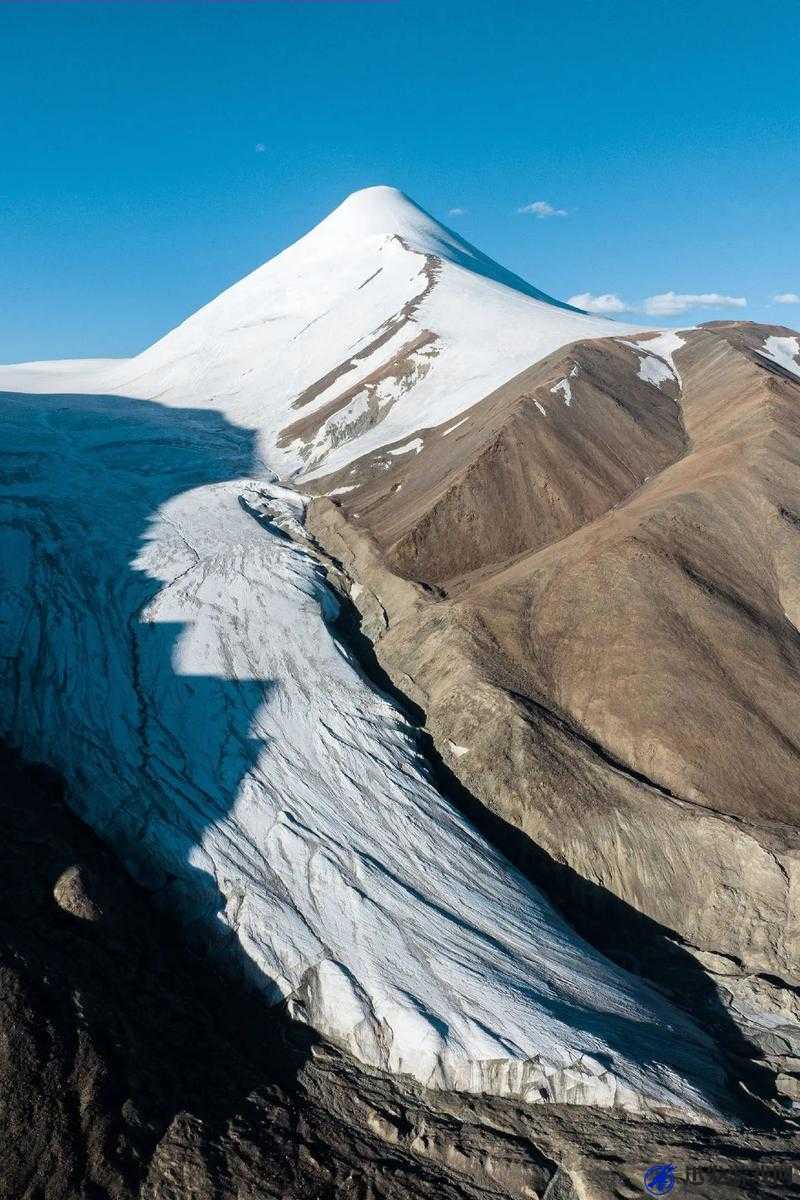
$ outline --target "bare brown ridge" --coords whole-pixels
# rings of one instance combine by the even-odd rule
[[[507,828],[574,874],[573,896],[561,899],[579,924],[610,896],[685,947],[711,973],[718,1000],[788,1096],[800,1093],[800,983],[799,872],[800,658],[800,381],[761,354],[767,336],[791,331],[727,321],[687,332],[674,361],[679,380],[639,378],[640,350],[617,339],[575,343],[537,364],[445,427],[420,431],[421,453],[395,459],[388,470],[374,454],[313,488],[352,487],[336,504],[321,498],[310,503],[309,526],[363,589],[357,599],[380,661],[400,688],[424,708],[435,743],[459,779]],[[605,930],[606,949],[614,953],[614,931]]]

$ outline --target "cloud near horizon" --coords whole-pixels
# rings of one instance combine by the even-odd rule
[[[696,308],[744,308],[747,304],[746,297],[735,297],[713,292],[692,294],[670,291],[651,296],[636,304],[629,304],[614,293],[606,293],[597,295],[587,292],[574,295],[568,299],[568,303],[589,312],[602,313],[643,312],[650,316],[666,316],[677,315]]]
[[[780,304],[800,304],[800,294],[792,292],[787,292],[783,293],[779,293],[773,296],[773,302]]]
[[[717,293],[681,294],[670,291],[646,298],[642,305],[643,311],[649,315],[664,316],[680,314],[690,309],[705,307],[718,308],[744,308],[747,304],[746,297],[735,297]]]
[[[567,303],[583,310],[595,313],[614,313],[631,311],[630,307],[617,295],[608,293],[595,296],[587,292],[572,296],[568,299]]]
[[[449,209],[447,214],[451,217],[465,215],[469,211],[465,208],[456,206]]]
[[[517,208],[517,214],[524,214],[533,215],[539,219],[545,219],[553,217],[567,217],[568,211],[564,209],[555,207],[548,202],[539,200]]]

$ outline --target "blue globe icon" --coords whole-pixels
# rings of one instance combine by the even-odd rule
[[[674,1189],[676,1181],[675,1165],[668,1163],[654,1165],[648,1168],[644,1175],[644,1186],[649,1195],[657,1197],[667,1196]]]

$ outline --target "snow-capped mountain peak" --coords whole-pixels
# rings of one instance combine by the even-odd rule
[[[70,371],[70,385],[79,390],[116,394],[181,407],[205,407],[221,410],[233,424],[257,432],[262,464],[281,478],[319,478],[374,452],[406,442],[459,415],[534,362],[566,343],[585,338],[632,333],[634,328],[570,310],[505,269],[438,222],[398,189],[380,186],[353,193],[304,237],[225,291],[144,352],[131,359]],[[26,372],[17,381],[31,390],[47,390],[48,372]]]
[[[352,192],[334,211],[294,246],[307,245],[345,253],[355,246],[370,239],[399,238],[408,250],[442,259],[512,288],[531,297],[573,312],[581,311],[559,301],[536,288],[499,264],[436,219],[399,189],[383,184]]]

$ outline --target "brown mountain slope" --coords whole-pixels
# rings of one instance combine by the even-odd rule
[[[323,499],[311,504],[310,526],[365,590],[357,597],[383,664],[399,685],[424,707],[439,750],[476,797],[574,874],[569,897],[558,897],[578,923],[597,921],[598,885],[693,950],[715,972],[723,1002],[791,1094],[800,1094],[800,947],[798,938],[800,709],[796,702],[800,665],[800,379],[760,354],[767,336],[790,332],[727,322],[688,332],[674,359],[682,387],[638,380],[635,351],[613,340],[573,346],[534,368],[472,410],[463,447],[449,441],[445,465],[439,439],[426,435],[421,453],[389,474],[396,513],[374,480],[343,497],[340,508]],[[571,405],[553,405],[553,388],[570,363],[579,366]],[[606,927],[606,950],[628,936]]]
[[[422,432],[423,453],[381,450],[310,486],[315,493],[348,489],[337,502],[348,517],[354,515],[378,543],[388,565],[401,574],[431,582],[444,582],[456,575],[550,543],[594,519],[684,452],[686,436],[675,400],[678,382],[670,380],[657,389],[636,374],[640,355],[623,341],[580,342],[552,354],[449,424]]]

